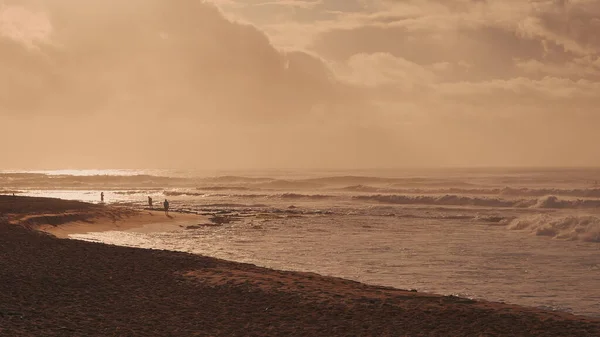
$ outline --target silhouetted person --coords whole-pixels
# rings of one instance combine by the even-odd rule
[[[163,202],[165,214],[168,216],[169,207],[169,203],[167,199],[165,199],[164,204]]]
[[[101,197],[101,202],[104,202],[104,194],[102,191],[100,195]]]
[[[150,208],[154,207],[153,206],[153,201],[151,197],[149,195],[148,197],[148,203]]]

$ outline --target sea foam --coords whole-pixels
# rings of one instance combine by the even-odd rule
[[[508,228],[512,230],[525,230],[539,236],[547,236],[559,239],[576,240],[591,242],[600,242],[600,217],[590,215],[580,216],[576,215],[562,216],[543,214],[537,214],[514,219],[508,224]]]

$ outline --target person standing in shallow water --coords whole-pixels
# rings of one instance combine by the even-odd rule
[[[150,208],[152,209],[153,205],[153,201],[151,197],[149,195],[148,197],[148,203]]]
[[[101,199],[101,202],[104,202],[104,194],[102,191],[100,195]]]
[[[165,214],[168,216],[169,214],[168,215],[169,207],[169,203],[167,199],[165,199],[164,204],[163,202]]]

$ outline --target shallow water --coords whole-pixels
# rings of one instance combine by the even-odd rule
[[[72,238],[148,248],[179,250],[280,269],[310,271],[375,284],[519,304],[600,317],[600,190],[594,181],[600,180],[599,170],[572,170],[444,172],[429,172],[425,174],[400,172],[374,173],[368,176],[342,175],[330,177],[321,173],[291,174],[286,171],[275,177],[260,175],[204,177],[182,172],[165,177],[130,175],[97,176],[41,175],[0,177],[0,189],[16,189],[24,195],[48,196],[97,202],[101,187],[108,202],[143,207],[149,195],[158,203],[167,197],[175,209],[188,212],[239,216],[241,220],[217,227],[151,233],[139,231],[76,234]]]
[[[362,282],[444,294],[449,294],[553,309],[600,317],[600,249],[597,243],[555,240],[508,230],[503,226],[491,226],[487,224],[425,219],[408,221],[391,217],[341,216],[310,216],[302,218],[249,220],[217,228],[207,228],[166,233],[126,233],[111,232],[74,235],[74,238],[141,247],[176,250],[206,255],[279,269],[309,271],[352,279]]]

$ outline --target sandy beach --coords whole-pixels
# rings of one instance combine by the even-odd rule
[[[130,248],[66,239],[69,234],[93,231],[146,229],[205,224],[206,218],[187,214],[172,214],[168,217],[161,213],[54,199],[0,196],[0,336],[9,336],[600,336],[600,321],[592,318],[511,305],[429,294],[376,286],[316,274],[272,270],[255,266],[177,252]]]

